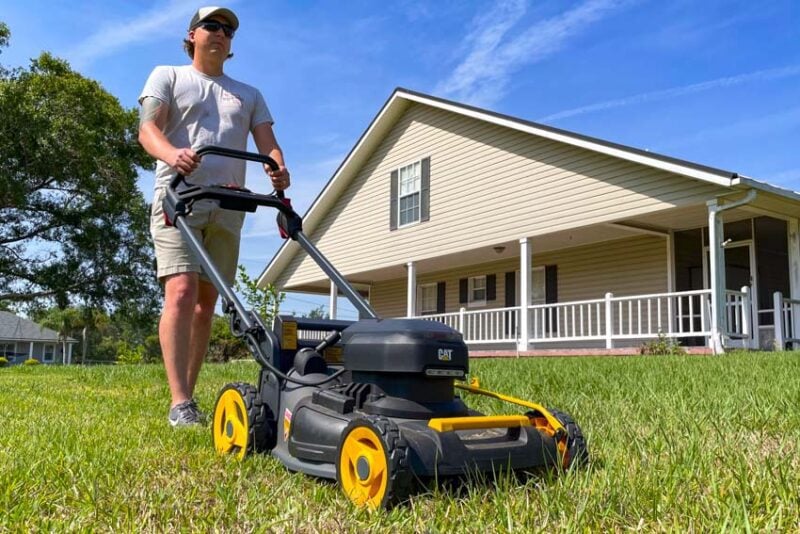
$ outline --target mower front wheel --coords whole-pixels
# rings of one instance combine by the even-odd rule
[[[338,450],[337,479],[347,497],[356,505],[373,509],[390,508],[406,499],[410,493],[413,486],[413,477],[408,465],[408,446],[395,423],[385,417],[367,416],[351,421],[343,432]]]
[[[263,404],[256,388],[246,383],[232,383],[225,386],[220,392],[216,401],[213,414],[212,435],[214,446],[219,454],[232,454],[241,460],[247,455],[254,452],[263,452],[269,449],[271,430],[269,423],[269,411]]]
[[[556,441],[560,459],[558,467],[568,471],[572,466],[579,467],[588,463],[589,457],[586,441],[581,429],[571,416],[556,409],[548,408],[549,412],[561,423],[566,431],[555,432],[540,412],[531,411],[526,414],[540,431],[552,436]]]

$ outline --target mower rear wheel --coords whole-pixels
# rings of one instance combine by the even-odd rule
[[[232,454],[241,460],[247,455],[254,452],[262,452],[269,449],[271,430],[269,423],[269,411],[263,404],[256,388],[246,383],[232,383],[226,385],[220,392],[216,401],[213,414],[212,435],[214,446],[219,454]]]
[[[337,479],[347,497],[356,505],[373,509],[388,508],[405,500],[410,493],[413,486],[413,478],[408,466],[408,446],[395,423],[385,417],[367,416],[350,422],[343,433],[338,450]]]

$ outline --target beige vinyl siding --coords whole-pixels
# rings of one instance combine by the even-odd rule
[[[394,126],[310,237],[343,273],[348,274],[434,257],[514,239],[627,218],[673,207],[701,203],[723,188],[658,170],[415,103]],[[425,157],[431,157],[430,221],[389,231],[389,178],[391,171]],[[297,286],[323,278],[318,268],[303,254],[297,254],[278,280],[279,285]]]
[[[537,255],[535,251],[535,240],[532,241],[533,255],[533,266],[557,265],[558,302],[603,298],[607,291],[619,296],[667,292],[666,239],[655,236],[638,236],[632,238],[617,240]],[[459,280],[467,277],[496,274],[496,300],[487,302],[485,308],[496,308],[505,307],[505,273],[519,270],[519,260],[502,261],[462,267],[442,272],[418,274],[417,284],[446,282],[446,312],[453,312],[466,305],[459,303]],[[372,304],[381,317],[404,317],[406,310],[406,279],[374,283],[371,290]]]

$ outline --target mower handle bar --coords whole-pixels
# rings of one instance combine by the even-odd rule
[[[273,172],[279,170],[279,165],[274,159],[267,155],[237,150],[218,146],[208,145],[203,145],[195,151],[196,155],[201,157],[205,155],[218,155],[262,163],[268,165]],[[185,181],[185,176],[179,172],[170,183],[170,187],[174,189],[183,181]],[[278,197],[283,199],[283,192],[278,190]]]

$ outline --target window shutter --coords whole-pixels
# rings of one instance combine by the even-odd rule
[[[547,265],[545,268],[545,299],[546,303],[558,303],[557,284],[557,265]]]
[[[393,230],[397,229],[398,221],[398,206],[399,184],[399,175],[397,170],[391,172],[390,179],[391,184],[390,199],[390,230]]]
[[[515,271],[505,272],[505,307],[512,307],[516,305],[516,292],[515,283],[516,275]]]
[[[428,221],[430,217],[429,210],[430,212],[430,158],[425,158],[421,160],[421,183],[420,206],[420,221]]]
[[[437,285],[437,308],[436,306],[437,313],[444,313],[445,311],[446,282],[438,282]]]
[[[468,279],[463,278],[459,280],[459,304],[463,304],[468,302]]]
[[[496,274],[490,274],[486,276],[486,287],[487,285],[486,293],[486,297],[487,301],[492,301],[496,300]]]

